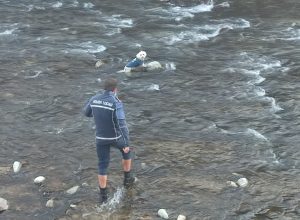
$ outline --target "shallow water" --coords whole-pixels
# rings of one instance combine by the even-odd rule
[[[0,219],[157,219],[158,208],[166,208],[171,219],[176,219],[180,213],[194,220],[273,219],[288,220],[300,218],[299,169],[299,122],[300,4],[297,0],[277,1],[273,0],[263,1],[250,0],[240,1],[125,1],[50,1],[32,0],[25,2],[13,0],[2,0],[0,10],[0,73],[0,114],[1,118],[0,179],[0,196],[8,200],[10,208],[0,214]],[[81,109],[85,101],[100,89],[99,81],[108,76],[116,76],[120,82],[120,96],[124,102],[135,156],[134,168],[138,181],[134,189],[127,191],[122,188],[122,175],[118,152],[113,151],[110,169],[109,183],[111,190],[111,204],[106,207],[97,207],[96,157],[94,142],[94,126],[92,121],[81,114]],[[144,73],[131,79],[117,72],[141,49],[146,50],[148,54],[147,62],[158,61],[164,66],[162,70]],[[244,176],[250,181],[247,188],[234,188],[227,185],[226,181],[234,181]],[[14,175],[10,168],[16,159],[23,163],[20,173]],[[40,175],[46,176],[46,182],[41,186],[33,185],[33,179]],[[66,194],[66,190],[76,185],[80,186],[79,192],[71,196]],[[54,208],[46,208],[45,204],[49,198],[54,198]],[[105,64],[96,70],[95,63],[101,58]]]

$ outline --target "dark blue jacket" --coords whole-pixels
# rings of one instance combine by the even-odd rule
[[[121,138],[122,138],[124,143],[124,147],[129,146],[129,133],[125,119],[125,115],[122,102],[117,98],[113,92],[105,90],[103,94],[98,94],[92,97],[85,105],[83,109],[85,116],[89,117],[93,117],[95,122],[96,128],[96,139],[104,144],[108,144],[112,143]]]
[[[128,67],[132,68],[137,67],[143,65],[144,62],[141,60],[137,58],[134,59],[127,64],[126,67]]]

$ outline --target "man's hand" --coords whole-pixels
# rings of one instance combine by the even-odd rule
[[[128,153],[130,151],[130,147],[128,146],[126,147],[124,147],[123,150],[124,153]]]

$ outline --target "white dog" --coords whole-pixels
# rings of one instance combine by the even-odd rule
[[[145,71],[145,66],[144,61],[147,55],[148,54],[144,51],[140,51],[136,56],[136,58],[135,58],[128,63],[124,68],[124,72],[127,73],[131,72],[132,71]]]

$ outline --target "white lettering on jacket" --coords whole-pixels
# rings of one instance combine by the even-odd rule
[[[111,107],[113,106],[113,103],[108,102],[99,100],[93,100],[94,105],[95,104],[99,104]]]

